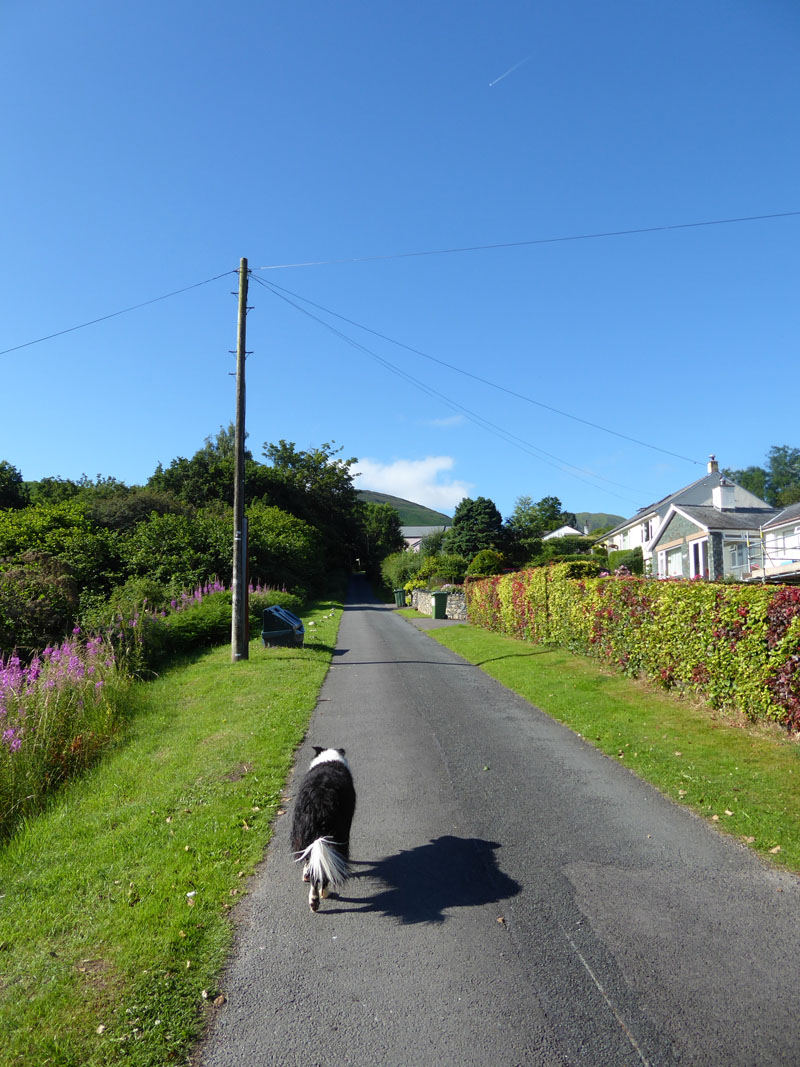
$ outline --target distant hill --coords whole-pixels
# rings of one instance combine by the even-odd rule
[[[425,507],[419,504],[387,494],[373,491],[362,490],[357,493],[360,498],[366,502],[390,504],[399,513],[401,526],[452,526],[452,518],[444,514]]]
[[[625,517],[613,514],[599,513],[576,513],[576,516],[578,528],[582,529],[584,525],[588,525],[590,534],[596,530],[613,527],[625,521]]]

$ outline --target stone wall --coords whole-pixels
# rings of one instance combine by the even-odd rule
[[[446,611],[446,618],[462,621],[467,621],[466,599],[464,593],[460,591],[448,592]],[[421,613],[432,617],[433,613],[432,599],[430,591],[422,589],[412,591],[412,607]]]

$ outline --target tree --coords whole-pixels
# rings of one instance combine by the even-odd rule
[[[293,442],[280,441],[276,444],[264,443],[263,454],[270,461],[272,477],[269,493],[269,502],[308,522],[317,529],[321,536],[328,565],[350,567],[358,554],[363,535],[364,506],[357,494],[350,468],[357,460],[336,458],[341,451],[328,442],[306,451],[298,450]]]
[[[769,475],[767,470],[762,467],[752,465],[744,469],[738,470],[725,469],[722,473],[731,480],[763,500],[768,500],[769,488],[768,489]]]
[[[17,468],[4,459],[0,464],[0,509],[24,507],[27,503],[27,492],[21,474]]]
[[[448,532],[443,544],[444,550],[448,553],[460,555],[470,559],[483,549],[496,547],[502,543],[502,516],[493,501],[484,497],[473,498],[464,498],[455,509],[452,526]]]
[[[769,461],[769,490],[772,500],[776,506],[785,507],[800,500],[800,449],[784,446],[772,446],[768,455]]]
[[[540,512],[529,495],[517,497],[514,509],[505,526],[506,544],[507,550],[512,559],[518,563],[527,562],[541,551],[542,536],[544,531]]]
[[[377,503],[369,501],[364,506],[364,526],[366,538],[364,557],[370,569],[376,568],[385,557],[404,548],[405,541],[401,530],[399,514],[396,509],[387,503]]]
[[[785,445],[769,448],[767,468],[753,465],[740,470],[726,469],[721,473],[762,499],[774,507],[785,507],[800,500],[800,449]]]

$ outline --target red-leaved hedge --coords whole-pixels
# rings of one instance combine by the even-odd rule
[[[466,587],[469,619],[475,624],[522,639],[558,645],[596,658],[633,677],[645,677],[666,687],[697,694],[714,706],[738,709],[752,720],[769,719],[800,730],[800,587],[722,584],[694,581],[591,576],[591,568],[570,562],[469,582]]]

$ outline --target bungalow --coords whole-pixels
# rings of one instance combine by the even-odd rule
[[[721,474],[715,456],[710,456],[706,475],[680,490],[640,510],[634,517],[605,534],[601,542],[610,550],[641,547],[646,573],[666,577],[706,577],[712,579],[730,575],[742,578],[750,571],[748,543],[758,541],[760,526],[776,516],[776,510],[741,486],[728,480]]]

